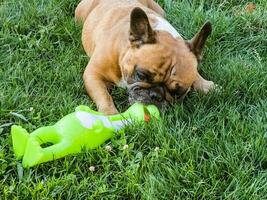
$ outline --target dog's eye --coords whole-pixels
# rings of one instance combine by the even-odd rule
[[[142,81],[147,82],[151,79],[150,78],[149,74],[146,74],[145,72],[138,70],[136,70],[135,75],[135,80],[138,81]]]
[[[136,71],[135,78],[137,81],[145,81],[147,79],[147,75],[145,73],[138,71]]]

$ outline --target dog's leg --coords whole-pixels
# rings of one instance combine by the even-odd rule
[[[215,86],[214,82],[206,80],[199,74],[198,73],[197,78],[193,84],[193,88],[197,91],[198,91],[202,92],[206,94],[207,93],[213,89],[214,89],[216,85]]]
[[[110,115],[118,113],[118,112],[115,106],[112,98],[109,93],[107,88],[107,84],[103,77],[99,73],[92,71],[93,67],[96,68],[99,66],[92,66],[91,62],[89,62],[89,63],[85,70],[83,77],[85,85],[87,92],[92,99],[96,104],[99,112],[101,112],[107,115]]]
[[[82,0],[78,5],[75,10],[75,20],[78,21],[84,22],[91,11],[96,7],[100,0]]]

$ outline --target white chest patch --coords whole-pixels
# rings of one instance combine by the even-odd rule
[[[108,117],[96,115],[82,111],[78,111],[77,113],[76,111],[76,116],[80,122],[82,126],[89,129],[93,127],[94,123],[98,120],[99,120],[103,123],[105,127],[109,128],[112,127],[116,129],[114,130],[118,130],[120,129],[124,126],[130,122],[131,121],[126,120],[110,121],[108,118]]]
[[[165,31],[169,33],[175,38],[182,38],[180,34],[177,31],[168,21],[161,17],[157,16],[155,16],[155,18],[157,22],[154,24],[153,29],[156,30]]]

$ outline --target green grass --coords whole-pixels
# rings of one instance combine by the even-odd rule
[[[14,158],[11,142],[10,131],[11,124],[19,124],[31,131],[41,126],[52,124],[68,113],[72,112],[77,105],[84,104],[93,105],[86,94],[81,76],[88,60],[81,45],[81,27],[74,23],[73,14],[78,1],[68,0],[26,0],[20,1],[12,0],[6,1],[0,0],[0,7],[0,199],[152,199],[267,199],[267,43],[267,0],[254,0],[258,8],[251,14],[243,11],[247,1],[237,0],[224,1],[220,0],[188,0],[160,2],[167,12],[168,18],[185,38],[191,38],[206,19],[213,23],[214,31],[208,42],[200,69],[204,77],[213,80],[223,88],[223,92],[213,92],[207,95],[191,92],[182,104],[176,104],[163,114],[163,122],[141,127],[135,126],[127,128],[126,134],[118,137],[107,143],[113,147],[113,152],[108,153],[104,147],[75,156],[70,156],[29,169],[22,169],[20,162]],[[126,94],[122,89],[114,89],[113,94],[116,104],[121,111],[127,109]],[[90,166],[96,166],[96,172],[89,171]],[[128,150],[122,150],[125,144],[129,145]],[[159,151],[154,150],[159,146]]]

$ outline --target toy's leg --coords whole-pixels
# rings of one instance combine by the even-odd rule
[[[43,163],[49,161],[60,158],[72,152],[70,152],[71,149],[69,144],[67,143],[61,142],[57,144],[45,148],[41,148],[38,142],[32,138],[31,137],[28,141],[28,144],[26,149],[25,154],[23,158],[23,166],[26,167],[31,167],[37,164]]]
[[[68,142],[64,142],[64,141],[62,142],[57,144],[43,149],[44,154],[43,158],[43,162],[44,162],[56,159],[61,158],[67,155],[72,154],[79,153],[81,151],[81,147],[79,145],[79,147],[72,145]]]
[[[11,128],[12,141],[13,145],[14,152],[16,156],[18,159],[22,157],[24,155],[25,147],[26,147],[29,136],[29,133],[23,128],[19,126],[15,125],[14,124]]]
[[[57,131],[53,126],[49,126],[47,127],[43,127],[38,129],[31,134],[28,140],[23,159],[23,166],[28,167],[32,166],[39,163],[44,162],[43,158],[45,155],[45,151],[43,150],[47,148],[42,148],[41,145],[46,143],[50,143],[54,144],[51,147],[58,145],[61,139],[60,136]]]
[[[38,140],[39,145],[46,143],[51,143],[55,144],[59,142],[60,140],[60,136],[57,131],[53,126],[46,126],[48,127],[43,127],[36,130],[31,134],[30,135],[31,138],[36,138],[37,142]]]

